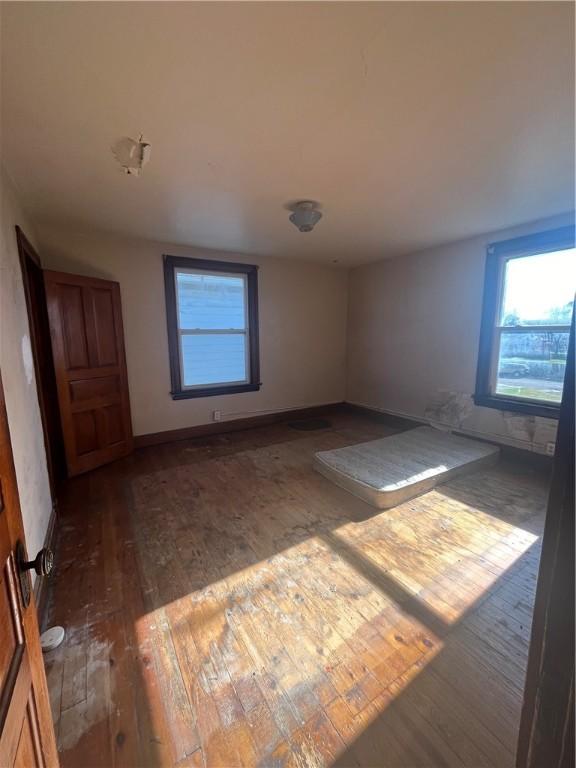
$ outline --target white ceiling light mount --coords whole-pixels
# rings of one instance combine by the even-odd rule
[[[144,165],[149,161],[151,152],[151,145],[143,140],[143,134],[141,134],[137,140],[128,137],[124,137],[118,140],[112,147],[112,153],[126,174],[130,175],[139,176],[141,173]]]
[[[289,208],[294,212],[289,216],[289,220],[297,227],[300,232],[311,232],[323,215],[318,209],[320,204],[314,201],[304,200],[295,203]]]

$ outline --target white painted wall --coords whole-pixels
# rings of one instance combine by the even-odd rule
[[[139,435],[210,423],[214,409],[223,411],[223,419],[239,418],[259,413],[343,401],[345,392],[345,356],[347,309],[347,274],[345,270],[301,261],[249,256],[187,247],[92,232],[47,228],[40,231],[41,256],[45,267],[119,281],[121,289],[128,373],[134,434]],[[255,263],[259,265],[260,358],[262,387],[259,392],[175,401],[171,400],[162,254],[167,254]]]
[[[412,255],[359,267],[350,271],[349,299],[347,401],[418,419],[445,423],[477,435],[541,452],[547,442],[555,439],[556,421],[525,416],[474,406],[471,401],[475,385],[484,277],[486,246],[491,242],[572,223],[574,217],[566,215],[420,252]]]
[[[21,506],[28,551],[31,558],[42,547],[50,518],[52,505],[46,461],[42,428],[30,342],[27,313],[14,226],[19,225],[34,244],[34,230],[19,202],[13,185],[0,166],[0,195],[1,199],[0,238],[0,363]]]

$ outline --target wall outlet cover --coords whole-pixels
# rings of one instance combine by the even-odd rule
[[[213,418],[213,421],[220,421],[222,416],[222,412],[219,410],[214,410],[212,414]]]

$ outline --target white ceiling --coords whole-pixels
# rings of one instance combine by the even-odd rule
[[[574,87],[574,4],[549,2],[371,3],[131,3],[2,3],[3,159],[36,220],[105,229],[159,240],[253,253],[355,263],[396,255],[573,209]],[[123,176],[109,149],[119,137],[141,133],[152,143],[152,157],[141,178]],[[312,234],[301,234],[289,223],[285,203],[302,197],[322,201],[325,216]]]

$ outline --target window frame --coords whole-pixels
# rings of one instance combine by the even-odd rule
[[[249,264],[184,257],[163,255],[167,326],[172,399],[177,400],[258,391],[261,385],[260,378],[258,310],[258,266]],[[187,386],[183,385],[181,349],[181,335],[191,335],[189,329],[183,334],[178,322],[178,299],[176,287],[176,275],[179,270],[194,273],[241,275],[245,277],[247,328],[241,332],[245,334],[247,342],[247,369],[248,377],[246,382],[221,383]]]
[[[502,410],[555,419],[559,417],[560,403],[556,404],[496,394],[493,390],[496,374],[495,368],[498,346],[496,342],[503,330],[499,323],[505,270],[504,266],[511,259],[531,256],[575,248],[574,226],[566,226],[555,229],[489,244],[487,249],[476,383],[474,401],[476,405]],[[537,326],[539,330],[545,332],[551,326]],[[566,330],[563,326],[554,326],[554,330]],[[522,326],[522,331],[536,326]],[[507,329],[514,332],[515,325]],[[569,324],[566,329],[570,330]]]

